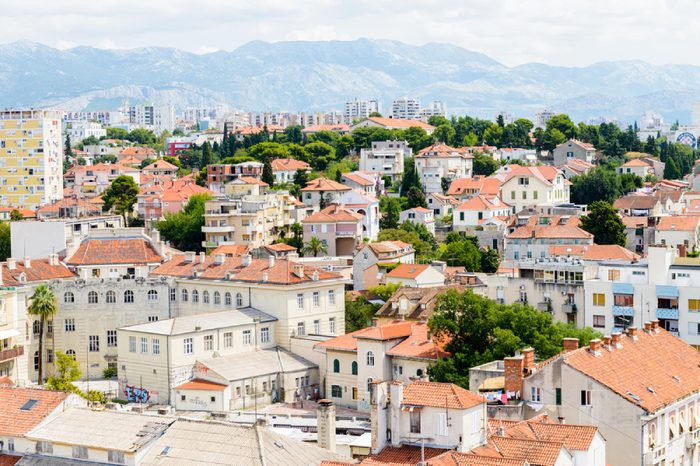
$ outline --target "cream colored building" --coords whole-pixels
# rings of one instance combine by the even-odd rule
[[[29,376],[27,360],[24,356],[27,337],[26,332],[27,327],[25,310],[18,305],[19,298],[16,287],[3,287],[0,291],[0,377],[9,377],[16,382],[24,382],[29,380]]]
[[[570,182],[566,180],[560,170],[551,166],[534,166],[506,165],[497,171],[493,176],[501,181],[500,198],[503,202],[513,207],[516,213],[529,206],[536,205],[556,205],[570,202]]]
[[[51,203],[63,197],[63,161],[61,112],[46,110],[0,110],[0,179],[4,180],[0,188],[0,204],[13,207],[35,209],[43,205]]]

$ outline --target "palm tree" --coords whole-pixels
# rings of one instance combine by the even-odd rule
[[[50,288],[45,283],[36,288],[33,294],[30,298],[30,303],[28,307],[28,314],[39,317],[40,322],[38,358],[38,382],[42,385],[43,377],[43,338],[45,321],[50,319],[56,314],[58,306],[56,296]]]
[[[317,237],[313,236],[310,241],[305,244],[301,250],[302,256],[307,256],[307,254],[313,254],[314,257],[317,257],[320,252],[324,254],[328,252],[327,246]]]

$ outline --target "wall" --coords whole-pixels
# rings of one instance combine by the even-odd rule
[[[192,411],[210,411],[219,412],[228,410],[231,397],[231,387],[226,387],[223,391],[213,390],[175,390],[175,394],[173,402],[177,410]],[[183,401],[182,397],[186,399]]]

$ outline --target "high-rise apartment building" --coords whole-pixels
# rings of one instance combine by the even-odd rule
[[[374,112],[381,113],[381,104],[377,99],[367,100],[353,99],[355,100],[347,102],[346,101],[344,115],[343,115],[345,123],[352,124],[354,120],[358,120],[368,118],[370,114]]]
[[[63,174],[62,170],[63,160],[61,125],[62,112],[49,110],[0,110],[0,205],[33,209],[62,198],[63,192]]]
[[[138,126],[153,130],[159,133],[166,129],[171,132],[174,130],[176,120],[174,107],[168,104],[164,105],[156,105],[148,103],[143,105],[134,105],[128,107],[129,124]]]
[[[393,101],[392,108],[392,118],[401,119],[419,119],[421,115],[420,114],[421,106],[419,100],[413,98],[403,97]]]

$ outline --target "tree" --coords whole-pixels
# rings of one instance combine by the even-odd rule
[[[381,118],[382,116],[382,114],[380,112],[374,111],[368,115],[370,118],[375,117]]]
[[[500,166],[497,160],[495,160],[492,156],[479,152],[474,153],[473,166],[473,171],[474,175],[478,175],[489,176],[495,172]]]
[[[450,124],[442,124],[435,129],[433,135],[436,141],[439,141],[449,145],[451,144],[455,135],[455,131]]]
[[[143,128],[136,128],[129,132],[125,139],[134,142],[138,144],[146,145],[157,144],[158,138],[154,132],[150,130]]]
[[[205,202],[212,198],[207,194],[195,194],[190,197],[187,204],[182,212],[171,214],[167,214],[163,220],[157,222],[155,226],[159,231],[163,239],[170,242],[173,247],[183,251],[201,251],[205,236],[201,229],[204,224],[204,218]]]
[[[481,255],[478,248],[478,243],[473,240],[465,238],[460,241],[456,241],[440,246],[439,259],[446,262],[448,266],[464,266],[468,271],[481,272]]]
[[[126,225],[128,226],[128,215],[131,211],[134,204],[136,203],[139,190],[138,186],[132,177],[125,175],[120,175],[112,181],[110,187],[106,189],[102,197],[104,202],[103,211],[110,211],[113,207],[116,213],[123,216]]]
[[[572,185],[570,189],[570,197],[572,202],[579,204],[590,204],[596,201],[602,200],[611,203],[620,195],[619,184],[619,180],[617,176],[613,171],[604,169],[601,166],[593,169],[587,174],[576,176],[571,179]]]
[[[368,327],[378,308],[378,307],[368,302],[365,298],[360,296],[353,300],[346,298],[345,307],[345,332],[350,333]]]
[[[261,180],[266,183],[271,187],[274,185],[275,178],[273,172],[271,163],[269,159],[266,159],[263,163],[263,170]]]
[[[24,215],[18,210],[17,209],[13,209],[10,214],[10,220],[13,221],[20,221],[24,219]]]
[[[262,162],[279,158],[286,158],[290,155],[288,147],[277,142],[262,142],[251,146],[248,150],[248,156],[252,157],[256,160]]]
[[[379,207],[382,215],[379,222],[381,230],[398,228],[400,216],[402,210],[401,200],[395,197],[381,196],[379,199]]]
[[[70,135],[67,133],[66,135],[64,151],[64,155],[71,158],[73,157],[73,153],[72,152]]]
[[[113,164],[117,162],[117,158],[116,155],[112,154],[105,154],[101,155],[95,156],[93,160],[95,164],[100,163],[109,163]]]
[[[319,254],[327,254],[328,250],[327,246],[317,237],[313,236],[309,242],[305,243],[300,252],[303,256],[312,255],[317,258]]]
[[[407,197],[407,208],[411,208],[420,207],[427,208],[427,204],[426,200],[425,195],[421,189],[417,187],[413,186],[408,190]]]
[[[303,188],[304,186],[305,188],[308,183],[309,179],[308,178],[308,173],[306,170],[298,169],[295,174],[294,179],[294,184],[295,184]]]
[[[413,158],[406,158],[404,162],[404,172],[401,184],[401,188],[400,191],[402,195],[406,195],[411,188],[414,187],[421,189],[421,185],[419,177],[417,170],[415,166],[415,162]]]
[[[46,320],[51,320],[56,313],[58,308],[58,304],[56,296],[50,288],[45,284],[41,284],[35,289],[33,294],[30,298],[27,310],[28,314],[39,318],[39,340],[38,351],[39,355],[38,362],[38,383],[43,384],[43,343],[44,328]]]
[[[680,169],[676,161],[673,157],[667,159],[664,170],[664,179],[672,180],[676,180],[682,177]]]
[[[336,155],[334,147],[322,141],[317,141],[308,144],[304,147],[309,159],[309,163],[318,171],[324,171],[329,163],[334,160]]]
[[[81,143],[83,147],[87,146],[96,145],[99,143],[99,139],[93,135],[91,135],[81,141]]]
[[[605,201],[596,201],[589,205],[588,214],[582,217],[580,223],[581,228],[594,235],[595,244],[616,244],[621,246],[625,246],[626,240],[625,226],[616,209],[609,203]]]
[[[481,251],[481,260],[480,258],[481,271],[487,273],[494,273],[498,270],[500,263],[500,258],[497,250],[488,248]]]
[[[145,158],[140,164],[140,168],[142,169],[156,161],[156,159],[149,158]]]
[[[202,146],[202,155],[200,160],[200,164],[199,168],[205,168],[214,162],[213,153],[211,146],[208,141],[205,141]]]
[[[111,128],[106,128],[106,139],[122,140],[126,140],[129,136],[129,132],[125,129],[121,128],[115,128],[109,127]]]
[[[11,228],[9,222],[0,222],[0,261],[4,261],[11,256]]]
[[[55,357],[55,362],[56,370],[55,374],[49,377],[47,381],[47,388],[51,390],[75,393],[79,393],[81,391],[72,383],[82,376],[79,364],[73,357],[67,355],[61,351],[57,351]]]
[[[286,127],[284,131],[288,142],[292,143],[301,144],[303,140],[302,126],[298,125],[291,125]]]

